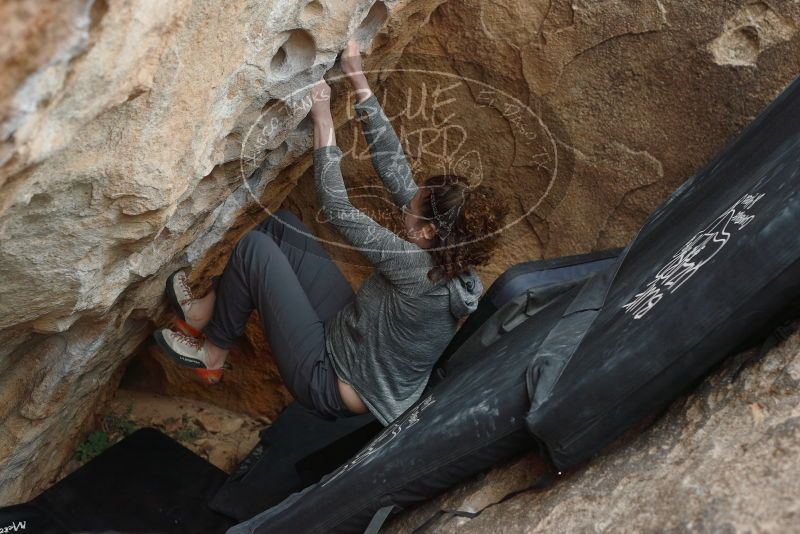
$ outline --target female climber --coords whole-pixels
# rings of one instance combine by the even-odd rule
[[[214,278],[212,291],[202,298],[194,298],[181,270],[167,280],[167,294],[187,330],[196,335],[165,329],[155,332],[156,343],[179,364],[194,369],[212,383],[220,378],[229,349],[237,342],[253,309],[257,309],[278,370],[287,388],[299,403],[326,419],[371,412],[385,426],[420,398],[437,358],[453,336],[460,320],[476,308],[483,286],[473,267],[486,263],[496,244],[496,236],[507,210],[487,185],[470,185],[466,179],[452,174],[432,176],[417,187],[397,136],[364,75],[358,45],[351,40],[342,54],[341,65],[356,93],[355,107],[376,171],[402,215],[403,239],[351,205],[340,169],[341,149],[337,147],[330,107],[330,89],[323,79],[311,89],[314,138],[313,162],[316,191],[325,219],[374,265],[375,270],[355,294],[331,258],[296,216],[280,209],[239,240],[221,276]]]

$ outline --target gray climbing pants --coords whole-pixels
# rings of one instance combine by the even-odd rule
[[[346,408],[339,393],[336,376],[325,346],[325,324],[354,297],[352,288],[326,252],[302,222],[292,213],[280,209],[244,236],[234,248],[222,275],[213,279],[216,299],[212,320],[203,328],[204,334],[216,345],[223,348],[231,348],[243,333],[251,311],[258,310],[263,329],[284,383],[298,403],[328,418],[356,415]]]

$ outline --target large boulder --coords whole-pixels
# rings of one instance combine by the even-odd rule
[[[652,209],[727,143],[800,72],[800,6],[795,2],[712,2],[656,0],[555,1],[545,0],[450,0],[436,10],[394,67],[377,76],[385,82],[377,92],[405,143],[418,180],[446,170],[474,174],[503,191],[512,213],[494,261],[480,272],[487,283],[515,262],[625,245]],[[379,219],[385,218],[385,197],[375,190],[378,183],[357,121],[349,121],[338,128],[337,138],[347,154],[342,164],[350,190],[358,192],[357,204]],[[357,283],[370,271],[358,253],[338,244],[342,241],[319,219],[311,169],[295,166],[287,171],[297,184],[284,205],[303,215]]]
[[[255,317],[231,359],[236,367],[217,388],[201,388],[144,343],[151,331],[170,320],[161,296],[165,277],[177,267],[193,265],[192,280],[199,292],[208,287],[208,275],[220,272],[232,245],[249,227],[282,204],[299,214],[320,237],[355,286],[369,273],[369,266],[318,219],[309,159],[310,129],[302,102],[310,84],[331,68],[346,39],[354,35],[372,50],[366,65],[375,88],[405,141],[418,178],[446,170],[467,173],[500,188],[513,211],[494,262],[481,270],[487,284],[508,266],[519,261],[624,244],[649,211],[751,120],[800,70],[800,5],[790,0],[713,2],[666,0],[498,0],[289,1],[17,0],[0,5],[2,79],[0,88],[0,298],[0,504],[20,501],[35,493],[58,472],[89,417],[116,386],[133,353],[139,354],[124,380],[130,386],[210,400],[229,408],[273,417],[289,400],[267,351]],[[343,83],[333,81],[337,135],[348,156],[342,166],[352,191],[367,191],[355,203],[388,224],[393,223],[380,192]]]
[[[436,9],[396,61],[392,55],[368,65],[379,98],[403,141],[417,181],[441,172],[459,172],[499,188],[512,211],[493,261],[479,270],[486,285],[516,262],[625,245],[647,215],[670,193],[734,136],[800,72],[799,37],[800,11],[796,3],[727,3],[723,5],[649,0],[591,2],[450,0]],[[274,185],[289,192],[283,206],[299,214],[332,255],[355,288],[372,272],[371,266],[323,221],[314,191],[312,161],[306,156],[280,174]],[[342,166],[353,203],[382,223],[396,228],[396,215],[378,181],[358,121],[354,120],[353,97],[340,91],[333,98],[344,101],[344,120],[337,129],[337,141],[346,154]],[[158,353],[149,351],[140,360],[152,370],[130,384],[161,392],[197,396],[216,395],[187,382],[174,367],[164,365]],[[242,347],[249,370],[264,365],[254,355],[266,352],[254,318]],[[275,394],[274,377],[261,373],[255,389],[232,386],[234,398],[245,390],[247,399],[266,399]],[[376,37],[377,47],[393,41],[389,33]]]
[[[310,85],[328,71],[350,36],[369,46],[378,31],[393,35],[371,61],[383,61],[405,45],[440,0],[261,1],[117,0],[13,0],[0,5],[2,81],[0,85],[0,287],[0,504],[20,501],[37,492],[58,471],[97,406],[117,384],[122,366],[163,317],[162,291],[165,278],[175,268],[195,262],[237,226],[243,228],[252,217],[241,215],[263,198],[274,209],[282,200],[280,193],[265,192],[266,185],[310,148],[310,131],[303,100]],[[262,412],[277,412],[288,400],[273,377],[272,396],[259,406]]]

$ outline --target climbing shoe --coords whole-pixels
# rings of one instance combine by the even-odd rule
[[[168,299],[178,317],[175,321],[175,325],[186,334],[198,338],[203,337],[200,331],[188,324],[186,318],[194,301],[188,281],[188,277],[184,271],[178,270],[173,273],[167,278],[165,291]]]
[[[157,330],[153,335],[157,345],[174,361],[184,367],[190,368],[197,377],[207,384],[217,384],[222,378],[224,370],[229,370],[233,367],[227,362],[220,369],[208,369],[206,364],[208,357],[208,346],[205,339],[195,337],[169,329]]]

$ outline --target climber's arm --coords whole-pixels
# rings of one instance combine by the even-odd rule
[[[343,156],[341,149],[333,144],[315,149],[313,154],[314,162],[315,187],[320,206],[320,213],[325,221],[329,223],[359,252],[363,255],[396,287],[412,289],[419,286],[419,280],[424,277],[426,272],[425,263],[420,260],[420,256],[427,256],[427,252],[416,245],[401,238],[351,204],[341,172],[340,163]]]
[[[343,70],[348,77],[356,93],[357,101],[354,106],[361,122],[374,167],[397,207],[401,208],[409,203],[416,193],[417,187],[413,179],[412,173],[399,139],[391,123],[388,119],[377,98],[370,89],[364,73],[359,48],[355,41],[350,41],[342,54],[341,64]]]
[[[314,150],[326,146],[336,146],[336,141],[335,132],[330,107],[330,88],[323,78],[312,87],[310,94],[311,98],[311,115],[313,124],[314,140]]]
[[[374,167],[384,186],[389,192],[395,205],[400,208],[407,205],[416,194],[417,186],[413,180],[412,173],[397,135],[395,131],[374,94],[371,94],[367,99],[356,103],[355,108],[363,124],[363,130],[370,152]]]
[[[328,118],[327,120],[319,121],[314,121],[314,149],[315,149],[325,146],[336,146],[335,132],[333,126],[332,119]]]
[[[416,255],[427,254],[423,249],[401,238],[352,205],[349,199],[340,166],[342,151],[336,146],[329,105],[330,90],[324,80],[317,83],[312,90],[312,119],[314,126],[314,166],[315,186],[322,216],[344,236],[351,245],[361,253],[396,286],[413,286],[421,275],[417,272],[420,262]]]

